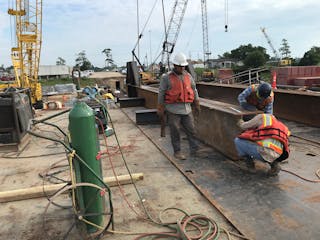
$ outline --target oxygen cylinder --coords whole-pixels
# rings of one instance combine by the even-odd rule
[[[76,152],[102,180],[101,161],[96,159],[99,149],[98,137],[96,128],[94,112],[86,103],[78,101],[70,112],[69,117],[69,128],[71,139],[71,146]],[[104,196],[101,196],[98,189],[91,187],[81,187],[81,191],[76,191],[77,197],[77,201],[79,205],[81,213],[83,213],[85,219],[97,225],[102,226],[104,207]],[[75,169],[77,181],[95,184],[102,187],[102,183],[92,174],[87,167],[83,165],[80,161],[76,160]],[[87,231],[91,233],[97,231],[97,228],[87,223]]]

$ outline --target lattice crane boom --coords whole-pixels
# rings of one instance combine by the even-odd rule
[[[163,44],[162,55],[162,63],[163,63],[167,62],[169,66],[169,62],[170,56],[174,50],[175,45],[178,37],[182,22],[186,9],[188,1],[189,0],[176,0],[172,11],[168,26],[168,28],[165,34],[165,40]]]
[[[208,32],[208,28],[207,13],[207,7],[206,0],[201,0],[201,4],[202,20],[203,41],[203,47],[204,61],[204,65],[206,65],[208,64],[208,60],[211,54],[211,53],[209,50]]]
[[[11,52],[12,62],[14,67],[16,80],[18,87],[26,88],[30,88],[31,92],[31,97],[32,103],[42,102],[42,96],[40,83],[38,81],[38,76],[40,55],[42,34],[42,0],[15,0],[15,9],[9,9],[7,13],[15,18],[15,33],[17,46],[13,47]]]
[[[261,28],[263,27],[260,28],[265,37],[266,38],[269,45],[272,50],[274,55],[276,59],[279,59],[279,55],[277,51],[274,47],[269,37],[266,32],[265,28]]]

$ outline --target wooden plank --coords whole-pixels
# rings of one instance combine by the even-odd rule
[[[39,186],[28,188],[13,190],[0,192],[0,201],[1,203],[28,199],[34,198],[41,197],[45,196],[45,194],[50,195],[54,193],[64,186],[65,182],[60,184],[55,184],[49,185]],[[130,175],[121,175],[116,177],[121,185],[129,184],[133,183],[131,181]],[[115,177],[107,177],[103,179],[106,184],[111,187],[113,186],[117,186],[117,181]],[[143,173],[136,173],[131,175],[134,182],[141,180],[143,180]]]

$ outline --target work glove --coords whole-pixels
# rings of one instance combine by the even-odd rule
[[[199,100],[195,100],[194,103],[195,110],[195,114],[198,116],[200,114],[201,110],[200,104]]]
[[[243,119],[239,119],[237,123],[237,126],[241,128],[242,128],[242,123],[243,125],[244,121]]]
[[[157,111],[157,113],[159,117],[163,117],[164,115],[164,109],[165,111],[164,106],[163,104],[158,104]]]

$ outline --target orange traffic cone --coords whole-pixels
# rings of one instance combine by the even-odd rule
[[[273,89],[277,89],[276,85],[276,81],[277,75],[276,71],[273,71],[272,74],[272,84],[271,85]]]

